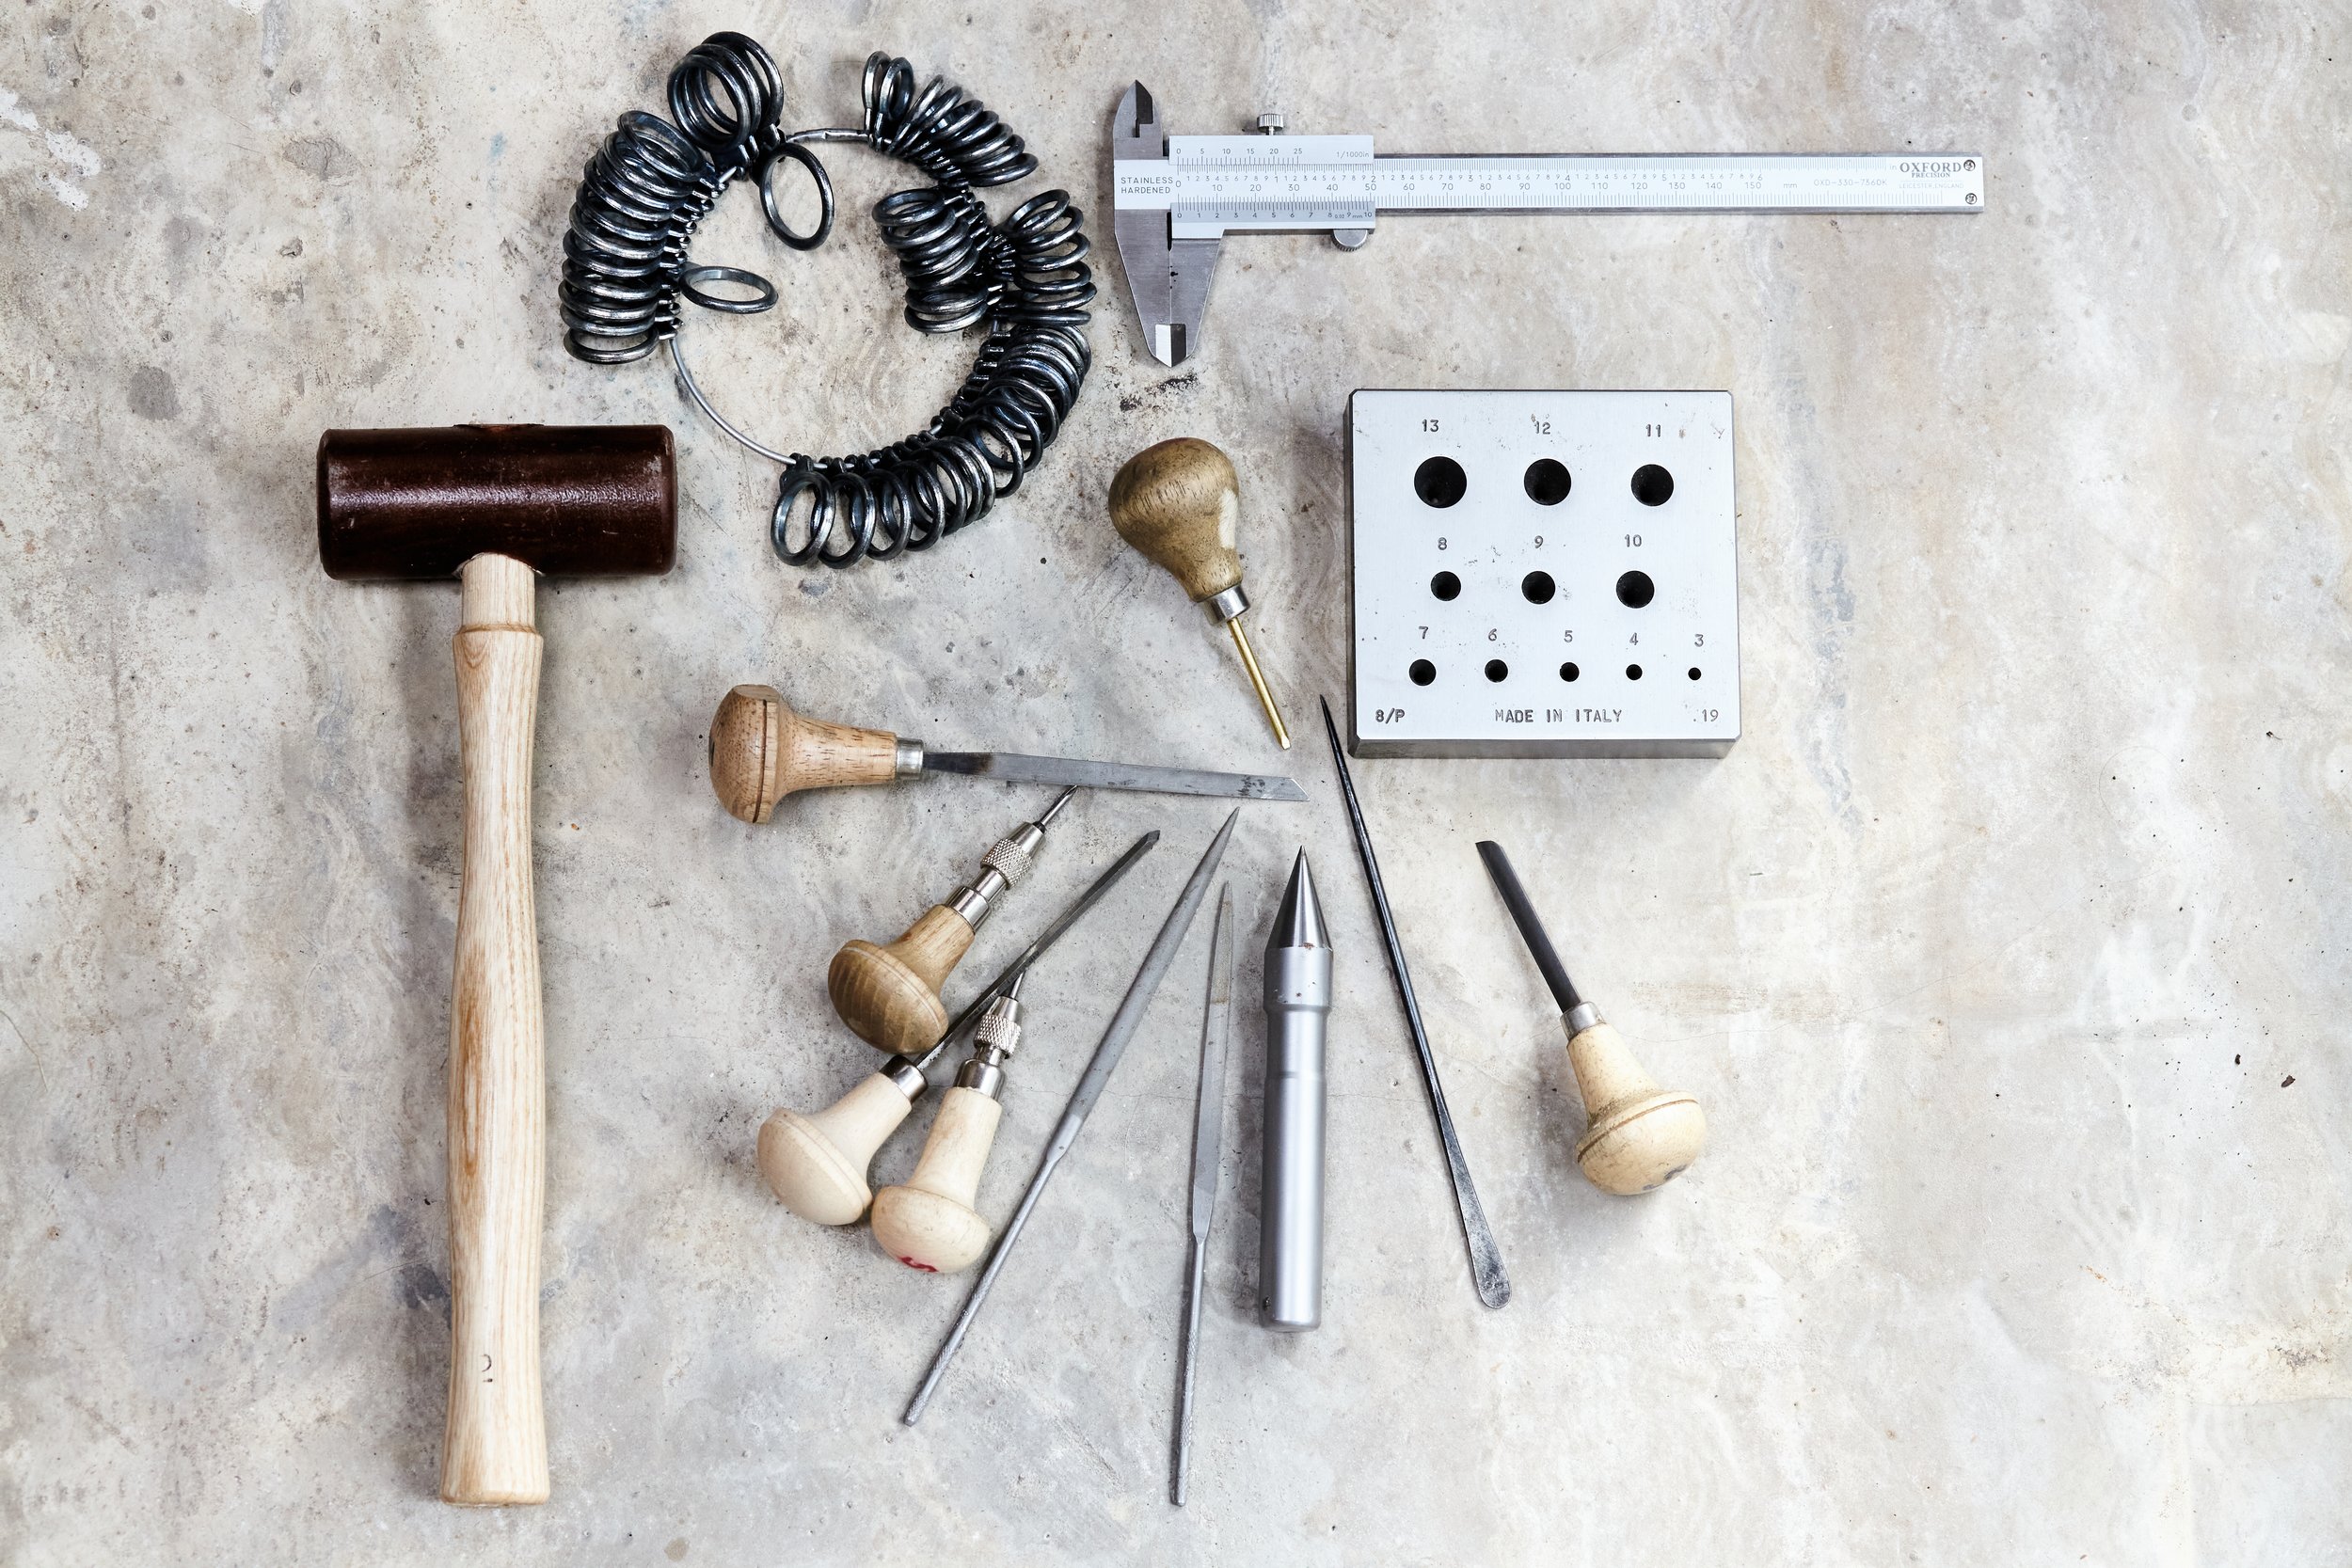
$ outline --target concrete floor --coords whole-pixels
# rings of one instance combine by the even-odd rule
[[[8,5],[0,29],[0,1562],[2352,1563],[2352,1140],[2346,1140],[2351,24],[2341,5]],[[757,830],[725,816],[705,783],[707,718],[732,683],[767,679],[814,712],[970,745],[1254,768],[1289,767],[1313,798],[1252,809],[1226,862],[1254,948],[1300,843],[1322,869],[1339,969],[1327,1326],[1303,1338],[1253,1327],[1255,1009],[1245,1009],[1214,1250],[1193,1505],[1163,1502],[1204,921],[930,1415],[896,1421],[962,1290],[787,1215],[752,1163],[755,1129],[776,1105],[830,1100],[873,1060],[829,1015],[825,956],[849,935],[886,936],[1043,793],[949,783],[795,801]],[[1012,503],[929,558],[838,575],[781,568],[761,531],[767,472],[683,408],[656,366],[600,370],[563,354],[552,302],[573,182],[620,111],[705,32],[740,27],[781,62],[793,124],[850,119],[869,49],[972,87],[1090,214],[1099,366],[1062,443]],[[1728,388],[1742,525],[1746,736],[1724,761],[1360,764],[1358,771],[1469,1153],[1518,1294],[1500,1313],[1480,1305],[1312,715],[1346,680],[1341,424],[1357,386]],[[311,450],[335,425],[669,420],[683,471],[681,560],[666,579],[550,584],[536,797],[552,1148],[547,1213],[546,1370],[555,1496],[495,1513],[433,1500],[444,1384],[443,1045],[459,861],[449,589],[344,586],[323,578],[311,541]],[[1271,103],[1295,128],[1372,132],[1393,150],[1969,149],[1993,171],[1977,218],[1458,219],[1388,226],[1354,255],[1305,238],[1233,244],[1188,374],[1138,354],[1107,225],[1105,119],[1139,75],[1181,131],[1236,129]],[[690,329],[712,385],[758,429],[813,451],[846,451],[914,428],[969,361],[898,325],[895,287],[864,210],[898,177],[870,153],[835,154],[841,242],[808,258],[760,239],[748,198],[730,197],[697,254],[774,273],[786,309]],[[1025,889],[984,933],[952,1002],[1146,826],[1167,841],[1093,922],[1041,970],[982,1208],[1008,1213],[1086,1054],[1219,807],[1147,797],[1087,798]],[[1663,1080],[1696,1091],[1714,1144],[1683,1181],[1634,1202],[1586,1186],[1571,1159],[1577,1115],[1554,1023],[1470,850],[1497,836],[1516,854],[1577,974]],[[1262,656],[1310,743],[1282,758],[1267,739],[1228,647],[1104,523],[1103,495],[1129,452],[1178,433],[1234,454]],[[885,1177],[911,1165],[922,1122],[886,1147]]]

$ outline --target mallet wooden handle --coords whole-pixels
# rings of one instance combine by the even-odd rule
[[[532,874],[531,771],[542,641],[533,626],[533,573],[515,559],[485,553],[463,567],[463,623],[454,639],[464,796],[464,859],[457,927],[449,1069],[448,1142],[452,1359],[440,1497],[453,1504],[542,1503],[549,1489],[539,1354],[540,1245],[545,1180],[545,1090],[542,1005]]]
[[[805,789],[889,783],[901,775],[899,738],[891,733],[824,722],[797,715],[771,686],[740,684],[726,693],[714,717],[710,733],[710,771],[713,789],[731,815],[750,823],[765,823],[785,796]]]

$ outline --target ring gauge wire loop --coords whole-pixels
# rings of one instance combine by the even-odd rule
[[[1037,464],[1072,410],[1091,363],[1085,306],[1095,296],[1080,210],[1057,188],[1031,198],[995,223],[976,192],[1026,178],[1038,162],[993,112],[937,76],[921,87],[908,60],[875,52],[864,66],[862,126],[783,132],[781,75],[767,50],[742,34],[720,32],[687,54],[668,78],[669,119],[631,109],[588,162],[570,214],[559,296],[566,350],[587,363],[620,364],[646,357],[666,341],[681,389],[729,438],[783,467],[769,528],[771,546],[786,564],[842,566],[926,548],[980,518]],[[987,328],[975,366],[955,396],[923,429],[887,446],[848,457],[818,457],[767,446],[721,415],[694,379],[679,345],[680,299],[723,314],[757,314],[778,303],[776,285],[746,268],[695,264],[687,258],[695,229],[732,182],[752,176],[770,229],[789,248],[814,250],[831,234],[836,210],[831,182],[814,144],[853,142],[914,166],[933,182],[883,197],[872,214],[904,277],[906,322],[931,334]],[[821,214],[813,230],[795,231],[783,220],[773,181],[783,160],[798,163],[815,184]]]

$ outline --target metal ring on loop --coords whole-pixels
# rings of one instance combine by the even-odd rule
[[[724,313],[748,314],[763,312],[776,306],[779,296],[776,288],[769,279],[744,269],[728,266],[704,265],[687,269],[678,275],[678,291],[685,298],[701,307]],[[713,282],[737,284],[758,291],[752,298],[737,298],[707,293],[700,285]]]
[[[808,251],[820,246],[831,233],[835,219],[835,200],[828,173],[814,151],[798,140],[787,138],[760,166],[755,178],[766,220],[771,230],[781,242],[796,250]],[[805,234],[795,231],[785,221],[775,198],[771,179],[780,159],[787,157],[801,164],[811,175],[820,202],[820,217],[815,229]]]

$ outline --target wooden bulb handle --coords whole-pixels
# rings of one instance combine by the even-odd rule
[[[1108,505],[1114,526],[1124,540],[1177,578],[1196,604],[1238,586],[1243,577],[1237,549],[1238,482],[1232,464],[1218,447],[1188,436],[1161,442],[1131,457],[1113,478]]]
[[[1605,1192],[1625,1196],[1651,1191],[1678,1174],[1697,1158],[1705,1143],[1706,1118],[1694,1096],[1679,1091],[1661,1091],[1636,1060],[1613,1026],[1598,1022],[1570,1036],[1566,1047],[1589,1121],[1576,1147],[1576,1157],[1588,1180]]]
[[[454,638],[464,804],[464,851],[457,925],[447,1104],[452,1360],[439,1496],[452,1504],[482,1505],[544,1502],[549,1487],[541,1386],[539,1308],[545,1169],[545,1092],[542,1005],[532,872],[531,777],[542,642],[534,627],[532,569],[507,557],[481,554],[464,565],[461,626]]]
[[[789,1212],[814,1223],[829,1226],[850,1225],[865,1214],[872,1199],[866,1174],[877,1149],[910,1113],[913,1101],[890,1077],[880,1072],[868,1075],[834,1104],[812,1116],[779,1108],[762,1127],[757,1141],[758,1166],[772,1190]]]
[[[953,1274],[972,1266],[988,1247],[992,1229],[976,1210],[977,1189],[1001,1117],[1001,1103],[979,1090],[959,1086],[947,1090],[914,1171],[905,1184],[884,1188],[874,1199],[871,1226],[876,1243],[888,1256],[923,1272]]]
[[[731,815],[749,823],[766,823],[783,797],[805,789],[889,783],[898,777],[898,738],[889,732],[855,728],[805,718],[794,712],[775,689],[763,685],[738,685],[723,697],[711,724],[709,751],[712,789]]]
[[[938,990],[973,942],[974,927],[946,905],[934,905],[895,942],[881,946],[853,938],[834,956],[828,974],[829,994],[838,1016],[860,1038],[886,1053],[917,1057],[939,1041],[950,1022]]]

